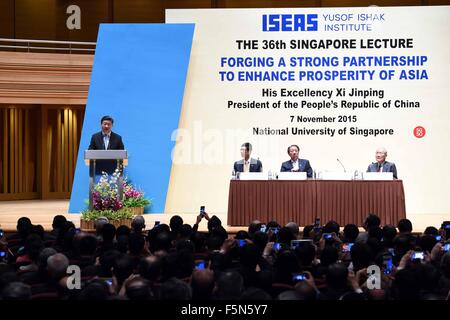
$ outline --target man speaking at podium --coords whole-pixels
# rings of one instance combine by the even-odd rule
[[[101,118],[101,131],[96,133],[92,135],[88,150],[125,150],[124,145],[122,141],[122,137],[112,131],[114,121],[111,116],[106,115]],[[100,174],[104,171],[111,175],[117,167],[117,162],[114,160],[97,160],[96,163],[96,174]]]
[[[299,154],[299,146],[295,145],[292,145],[288,147],[287,151],[291,159],[291,160],[282,163],[280,171],[283,172],[306,172],[308,178],[312,178],[313,174],[313,170],[309,162],[309,160],[304,159],[300,159],[298,158]]]

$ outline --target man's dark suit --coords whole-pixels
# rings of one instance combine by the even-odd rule
[[[99,132],[92,135],[91,140],[89,147],[89,150],[106,150],[105,146],[102,132]],[[113,132],[111,132],[109,140],[109,142],[107,150],[125,150],[124,145],[122,141],[122,137],[119,135]]]
[[[393,172],[393,178],[396,179],[397,179],[397,172],[395,164],[391,162],[385,161],[382,165],[383,169],[382,172]],[[368,167],[367,172],[380,172],[380,165],[377,163],[379,162],[377,162],[370,164]]]
[[[299,165],[299,172],[306,172],[308,178],[312,178],[313,174],[313,171],[311,166],[310,165],[309,160],[303,159],[298,159]],[[293,167],[292,162],[290,159],[289,161],[283,162],[280,171],[283,172],[289,172],[291,171]]]
[[[262,165],[261,161],[256,159],[250,158],[250,161],[249,172],[262,172]],[[244,159],[237,161],[234,164],[234,171],[237,172],[244,172]]]
[[[124,145],[122,141],[122,137],[112,131],[109,138],[108,148],[106,149],[105,146],[103,136],[103,132],[100,131],[92,135],[89,147],[89,150],[125,150]],[[99,175],[104,171],[111,175],[117,167],[117,161],[113,160],[112,161],[108,160],[96,160],[96,174]]]

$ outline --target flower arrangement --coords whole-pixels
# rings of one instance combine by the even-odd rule
[[[127,208],[145,207],[151,204],[151,200],[145,198],[144,193],[143,191],[139,190],[136,189],[126,177],[123,182],[124,198],[123,202],[123,206]]]
[[[106,172],[102,172],[102,175],[99,181],[94,187],[93,194],[92,193],[93,201],[93,209],[97,211],[107,211],[105,210],[118,211],[124,207],[122,200],[118,196],[118,179],[120,174],[117,169],[110,177]]]
[[[94,221],[100,217],[105,217],[111,220],[124,220],[133,218],[133,214],[143,214],[144,210],[144,207],[150,205],[152,201],[144,197],[144,192],[136,189],[130,181],[125,177],[122,182],[123,192],[123,199],[120,199],[118,193],[120,171],[116,170],[112,175],[108,175],[106,172],[102,172],[100,179],[94,187],[92,195],[93,199],[93,209],[83,211],[81,219],[87,221]]]

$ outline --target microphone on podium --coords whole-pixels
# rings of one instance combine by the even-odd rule
[[[340,164],[344,170],[345,173],[346,171],[346,170],[344,166],[340,160],[339,159],[338,157],[337,160]]]

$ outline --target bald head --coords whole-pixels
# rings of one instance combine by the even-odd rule
[[[95,225],[96,233],[99,234],[100,234],[102,229],[104,225],[109,223],[109,222],[108,218],[104,217],[100,217],[95,221]]]
[[[139,215],[135,217],[134,217],[132,221],[131,228],[132,226],[133,231],[137,232],[141,232],[145,227],[145,220],[143,216]]]
[[[300,300],[315,300],[316,296],[316,291],[310,284],[305,281],[300,281],[302,282],[298,282],[295,286],[295,290],[299,296],[300,298]]]
[[[299,233],[299,228],[298,224],[297,224],[294,222],[289,222],[284,226],[286,227],[291,231],[296,238],[298,237]]]
[[[56,253],[48,258],[47,261],[47,269],[50,276],[54,279],[59,279],[66,275],[67,269],[69,265],[69,261],[67,257],[63,254],[59,253]]]
[[[198,299],[209,298],[213,291],[215,283],[214,282],[214,273],[211,269],[196,270],[193,270],[191,278],[191,285],[193,292],[193,298]]]

